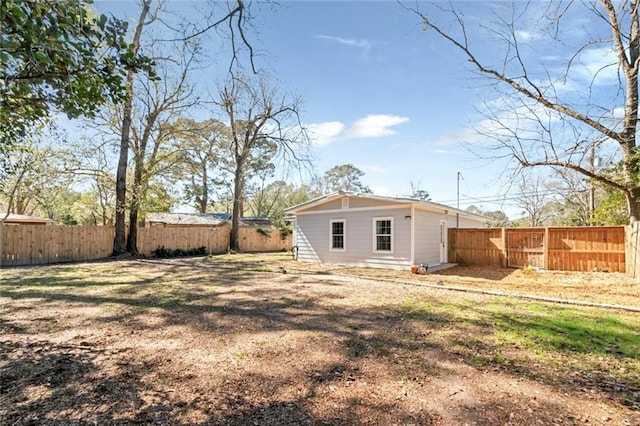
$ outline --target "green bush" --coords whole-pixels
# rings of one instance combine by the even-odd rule
[[[199,256],[203,256],[207,254],[206,246],[190,249],[168,249],[163,246],[159,246],[156,250],[152,251],[153,256],[157,258],[171,258],[178,257]]]

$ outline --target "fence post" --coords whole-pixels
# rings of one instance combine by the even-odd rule
[[[501,238],[502,242],[501,247],[502,251],[501,262],[501,266],[504,267],[508,267],[508,263],[507,242],[507,228],[502,226],[501,231]]]
[[[640,278],[639,264],[640,262],[640,220],[626,226],[625,227],[625,261],[627,274],[634,278]]]
[[[549,254],[549,236],[550,234],[549,227],[545,227],[544,229],[543,246],[543,264],[542,266],[544,270],[548,270]]]
[[[0,269],[2,266],[3,257],[4,237],[4,227],[5,227],[4,223],[0,222]]]

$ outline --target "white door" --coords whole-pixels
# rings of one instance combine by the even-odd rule
[[[441,220],[440,223],[440,263],[447,263],[447,223],[445,220]]]

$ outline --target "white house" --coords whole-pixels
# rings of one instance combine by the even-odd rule
[[[487,218],[440,204],[408,198],[385,197],[368,194],[337,192],[288,208],[284,212],[295,216],[293,243],[299,261],[397,269],[407,269],[416,264],[425,264],[432,266],[447,262],[447,229],[453,227],[484,227],[489,222]]]

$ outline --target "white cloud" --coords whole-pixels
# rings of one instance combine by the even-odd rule
[[[393,135],[396,133],[391,127],[407,122],[410,118],[393,115],[382,115],[369,115],[354,122],[347,128],[345,124],[339,121],[335,121],[319,123],[313,123],[306,126],[307,132],[313,144],[320,146],[325,146],[337,140],[343,140],[365,138],[375,138]]]
[[[331,122],[327,122],[307,125],[307,130],[309,137],[314,145],[323,146],[330,144],[339,135],[343,132],[345,125],[338,121],[333,121]]]
[[[348,138],[372,138],[392,135],[396,133],[391,127],[410,121],[409,118],[393,115],[383,115],[369,115],[354,122],[346,132],[345,136]]]
[[[372,190],[373,194],[380,196],[395,196],[398,194],[393,191],[388,186],[380,185],[371,185],[370,188]]]
[[[608,84],[618,79],[618,60],[614,51],[608,47],[587,49],[580,57],[583,66],[577,68],[578,75],[584,79],[591,80],[595,77],[595,81],[600,84]]]
[[[369,51],[375,44],[366,39],[361,39],[345,38],[320,34],[316,36],[316,38],[336,42],[343,45],[359,48],[365,51]]]
[[[386,166],[372,165],[363,165],[359,167],[367,174],[387,174],[393,172],[395,168],[393,167]]]
[[[539,33],[529,31],[521,30],[515,30],[515,35],[517,39],[518,40],[522,42],[527,42],[535,40],[542,38],[541,37]]]
[[[477,141],[479,139],[479,135],[477,131],[472,128],[466,128],[439,136],[435,141],[437,145],[448,145],[460,143],[468,143]],[[446,153],[446,151],[440,150],[444,152],[437,152],[440,153]]]

